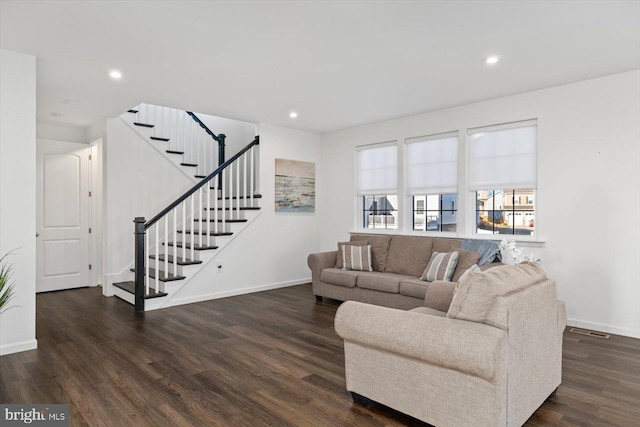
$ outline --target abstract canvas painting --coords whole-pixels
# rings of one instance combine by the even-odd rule
[[[315,212],[315,163],[290,160],[280,159],[275,159],[275,212]]]

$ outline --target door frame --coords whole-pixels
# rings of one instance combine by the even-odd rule
[[[104,268],[103,211],[103,196],[102,153],[103,139],[100,137],[89,144],[91,156],[89,167],[89,191],[92,193],[89,201],[89,222],[92,232],[89,236],[90,256],[90,263],[92,267],[89,272],[89,280],[90,286],[100,286],[104,287]]]

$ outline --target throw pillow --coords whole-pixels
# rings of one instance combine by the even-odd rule
[[[482,271],[478,265],[474,264],[463,272],[459,278],[458,283],[462,282],[464,280],[468,277],[470,273],[477,273]],[[456,289],[457,291],[457,287],[456,285]]]
[[[364,240],[360,240],[362,241],[343,242],[339,242],[338,245],[338,250],[336,256],[336,261],[335,268],[340,269],[344,268],[343,267],[343,254],[342,247],[345,245],[361,246],[365,246],[368,245],[368,241]]]
[[[390,243],[392,239],[392,236],[376,235],[361,235],[353,234],[350,239],[352,244],[362,241],[366,241],[371,245],[372,265],[374,271],[385,272],[386,268],[387,258],[389,251]]]
[[[343,270],[369,271],[369,272],[373,271],[371,259],[371,245],[362,246],[350,245],[342,245],[343,257]]]
[[[485,322],[497,298],[513,293],[546,280],[546,276],[541,267],[534,263],[525,262],[517,265],[503,265],[478,273],[470,273],[459,282],[458,289],[454,296],[446,316],[450,318],[479,322]]]
[[[458,262],[452,278],[451,280],[455,282],[459,281],[461,276],[473,265],[478,265],[479,260],[481,256],[480,252],[468,251],[460,249],[453,249],[459,253]]]
[[[421,280],[432,282],[437,280],[444,281],[451,281],[454,272],[457,264],[459,255],[458,252],[446,252],[448,253],[433,252],[433,253],[429,262],[421,277]]]

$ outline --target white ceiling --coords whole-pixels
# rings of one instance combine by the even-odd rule
[[[113,117],[142,101],[247,121],[269,123],[322,133],[376,121],[414,114],[640,68],[640,1],[247,1],[0,1],[0,47],[37,56],[37,121],[85,127],[107,117]],[[489,68],[482,60],[489,54],[501,55],[500,64]],[[107,77],[109,69],[121,69],[125,78],[116,82]],[[299,119],[289,119],[288,111],[297,110]],[[67,104],[64,100],[78,100],[78,104]]]

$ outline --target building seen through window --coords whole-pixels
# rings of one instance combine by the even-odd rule
[[[413,196],[413,230],[432,231],[457,232],[457,194],[441,194],[435,195]]]
[[[369,229],[397,229],[398,225],[397,195],[372,195],[362,197],[363,203],[363,227]]]
[[[522,190],[481,190],[476,192],[476,233],[481,234],[500,234],[533,235],[535,230],[535,192],[532,188]]]

